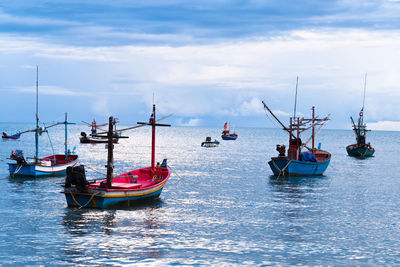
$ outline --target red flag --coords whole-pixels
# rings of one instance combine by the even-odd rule
[[[227,121],[224,125],[224,128],[226,131],[227,127]]]

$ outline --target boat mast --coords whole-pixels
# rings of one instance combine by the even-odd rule
[[[315,148],[314,144],[315,140],[314,141],[315,133],[315,123],[314,125],[315,119],[315,108],[313,105],[312,110],[312,151],[314,151],[314,146]]]
[[[297,97],[298,81],[298,75],[297,77],[296,83],[295,98],[294,109],[294,113],[293,118],[296,118],[296,114],[297,102]]]
[[[137,122],[138,124],[143,125],[148,125],[152,126],[152,146],[151,165],[151,170],[153,174],[155,171],[155,130],[156,126],[166,126],[168,127],[172,125],[166,124],[162,124],[156,123],[156,108],[154,103],[153,105],[153,111],[152,116],[149,121],[150,122]]]
[[[67,129],[68,122],[67,121],[67,111],[65,114],[65,159],[68,160],[68,147],[67,142],[68,138],[67,133],[68,132]]]
[[[287,128],[275,115],[269,108],[265,103],[266,102],[262,101],[263,104],[265,109],[267,109],[272,116],[276,119],[278,123],[282,126],[284,130],[288,132],[290,135],[291,136],[295,138],[295,137],[290,129]],[[291,122],[290,125],[292,124]]]
[[[111,115],[109,118],[109,122],[108,139],[108,151],[107,166],[106,164],[107,170],[107,185],[106,183],[107,188],[111,188],[111,183],[113,175],[113,167],[114,169],[113,160],[113,118]]]
[[[35,164],[39,163],[38,162],[39,144],[39,126],[38,109],[38,67],[37,65],[36,82],[36,115],[35,113],[36,118],[36,122],[35,139]]]

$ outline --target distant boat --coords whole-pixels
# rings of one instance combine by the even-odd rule
[[[33,157],[33,161],[27,161],[22,150],[13,150],[9,158],[16,161],[16,163],[8,163],[9,167],[10,176],[27,176],[32,177],[62,174],[66,172],[67,167],[74,166],[78,163],[78,156],[68,150],[67,143],[67,125],[71,123],[67,123],[67,113],[65,113],[65,121],[43,128],[39,127],[38,108],[38,67],[37,70],[36,93],[36,128],[33,130],[29,130],[35,132],[35,156]],[[61,124],[65,124],[65,154],[56,154],[42,158],[39,158],[39,134],[49,128]]]
[[[18,133],[11,135],[7,135],[7,133],[3,132],[2,138],[4,139],[8,139],[15,140],[20,138],[21,134],[22,133]]]
[[[224,130],[222,132],[221,138],[224,140],[235,140],[239,137],[238,136],[235,132],[231,133],[230,132],[230,124],[228,129],[228,125],[227,121],[224,125]]]
[[[316,176],[323,175],[330,162],[331,156],[329,152],[320,149],[320,145],[315,149],[315,136],[326,122],[329,120],[329,114],[326,118],[319,119],[315,117],[315,108],[312,106],[312,118],[308,119],[296,117],[297,91],[298,78],[297,77],[295,102],[294,109],[294,115],[290,119],[289,127],[286,127],[275,115],[263,101],[264,108],[280,123],[284,130],[289,133],[289,147],[287,153],[285,145],[277,145],[276,149],[279,153],[278,157],[271,157],[271,159],[268,163],[275,176]],[[299,134],[308,129],[312,129],[311,137],[303,144]],[[312,144],[311,148],[307,146],[307,143],[312,140]],[[302,148],[306,148],[308,151],[301,152]],[[319,125],[317,130],[314,128]]]
[[[216,147],[221,143],[215,139],[213,142],[211,139],[211,137],[206,137],[206,140],[203,142],[201,144],[202,147]]]
[[[348,155],[350,156],[362,158],[369,157],[373,156],[375,149],[371,146],[369,142],[367,144],[366,141],[366,135],[367,131],[371,131],[366,129],[366,125],[363,121],[364,112],[365,96],[366,87],[366,83],[367,73],[365,76],[364,90],[363,105],[360,112],[359,113],[359,117],[357,125],[355,123],[353,118],[351,116],[350,118],[352,122],[354,132],[356,136],[356,141],[357,143],[349,145],[346,148]]]
[[[151,166],[134,170],[113,177],[113,147],[112,142],[114,133],[112,128],[113,124],[113,118],[109,117],[108,143],[107,178],[91,182],[87,182],[83,165],[68,169],[64,191],[61,192],[66,196],[67,205],[70,207],[76,206],[94,208],[105,208],[120,203],[142,199],[155,198],[160,195],[170,176],[170,171],[165,158],[161,164],[155,165],[155,130],[156,126],[170,126],[170,125],[156,123],[155,116],[155,105],[153,105],[153,114],[148,122],[138,122],[139,126],[130,127],[130,129],[146,125],[152,126],[152,149]]]
[[[101,127],[105,126],[109,123],[99,124],[97,124],[95,119],[94,118],[92,123],[88,123],[84,121],[81,121],[91,127],[91,132],[89,136],[85,132],[81,132],[80,143],[89,143],[93,144],[100,143],[107,143],[108,141],[107,135],[105,135],[104,131]],[[118,143],[119,136],[118,135],[116,129],[116,124],[117,120],[118,119],[114,118],[115,126],[113,141],[113,143]],[[98,133],[97,132],[98,128],[104,132],[100,134]]]

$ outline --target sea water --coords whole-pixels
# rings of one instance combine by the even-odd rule
[[[104,210],[69,208],[61,191],[64,177],[30,178],[13,178],[8,175],[7,159],[12,149],[22,149],[27,157],[34,156],[34,133],[29,133],[14,141],[0,141],[0,265],[110,265],[132,264],[163,265],[350,265],[400,265],[400,169],[399,164],[400,132],[372,131],[367,138],[376,149],[375,157],[362,160],[347,156],[345,146],[354,142],[354,134],[349,130],[322,130],[318,136],[316,146],[321,142],[322,148],[332,153],[332,160],[324,176],[320,177],[275,179],[267,163],[270,157],[277,155],[276,144],[288,144],[288,134],[278,129],[236,128],[239,138],[235,141],[222,141],[220,135],[221,129],[207,128],[172,127],[157,129],[156,160],[161,162],[166,157],[173,173],[158,200]],[[122,139],[115,146],[115,173],[121,173],[138,168],[149,166],[151,157],[151,128],[145,127],[123,133],[130,139]],[[105,177],[106,151],[104,144],[79,144],[79,137],[85,126],[75,125],[69,127],[69,147],[78,153],[81,163],[86,165],[88,179]],[[45,133],[40,138],[40,156],[52,155],[51,142],[56,153],[64,153],[64,128],[50,128],[51,144]],[[1,124],[2,130],[10,134],[33,125]],[[200,146],[207,136],[220,140],[221,144],[215,148],[205,148]]]

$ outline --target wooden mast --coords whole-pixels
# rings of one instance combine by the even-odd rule
[[[162,124],[156,123],[156,107],[154,103],[153,105],[153,112],[151,117],[149,120],[149,122],[137,122],[138,124],[143,125],[148,125],[152,126],[152,146],[151,165],[151,170],[153,174],[155,171],[155,132],[156,126],[166,126],[168,127],[172,125],[166,124]]]
[[[109,118],[109,128],[107,136],[108,138],[108,155],[106,169],[107,167],[107,185],[106,183],[107,188],[111,188],[111,183],[113,175],[113,167],[114,169],[113,160],[113,118],[111,115]]]
[[[39,163],[38,162],[39,146],[39,126],[38,109],[38,67],[37,65],[36,82],[36,115],[35,113],[36,118],[36,122],[35,137],[35,164]]]
[[[314,125],[315,121],[315,108],[313,105],[312,110],[312,151],[314,151],[315,145],[314,141],[315,142],[314,138],[315,140],[315,123]]]

